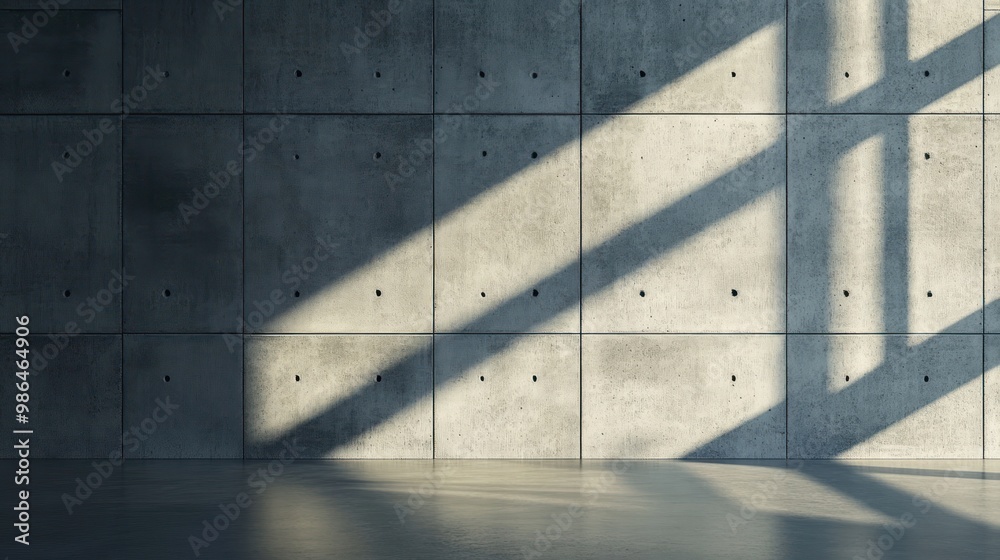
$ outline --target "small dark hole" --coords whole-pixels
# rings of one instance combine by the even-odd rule
[[[731,379],[734,383],[736,381],[736,377],[737,376],[733,375],[732,374]]]
[[[536,159],[538,156],[537,152],[532,152],[531,157],[532,159]]]
[[[376,78],[380,78],[381,76],[381,75],[380,71],[375,71],[374,75]]]
[[[485,292],[481,292],[481,297],[485,298],[486,296]]]
[[[295,69],[295,76],[297,77],[301,77],[302,75],[302,71],[297,69],[296,71]]]
[[[164,71],[161,73],[163,78],[168,78],[170,74],[169,73],[168,71]]]
[[[63,73],[64,77],[69,77],[71,74],[70,70],[66,69]]]
[[[480,71],[479,74],[479,75],[481,78],[485,78],[485,74],[486,75],[484,71]]]
[[[843,294],[845,297],[849,297],[850,294],[848,290],[843,290]]]
[[[482,157],[486,157],[487,155],[487,151],[483,150],[485,151],[482,151]]]
[[[532,72],[531,76],[533,79],[537,79],[538,75],[538,73],[536,72]]]
[[[300,159],[300,155],[298,154],[294,154],[294,158],[295,160],[299,160]]]
[[[845,377],[845,381],[850,381],[850,376],[848,375],[846,376]]]
[[[293,295],[296,298],[300,297],[300,292],[296,290]]]
[[[382,381],[382,377],[381,375],[377,375],[376,378],[376,382],[380,382],[379,383]]]
[[[925,374],[924,378],[924,382],[929,382],[929,376],[926,376]]]
[[[68,152],[64,152],[63,156],[65,159],[69,159],[70,155],[70,153]]]
[[[163,378],[165,382],[170,382],[170,377],[171,376],[167,375]]]
[[[480,376],[480,380],[482,381],[486,381],[485,380],[484,376]]]
[[[300,377],[299,375],[295,375],[295,381],[298,382],[300,381]]]
[[[642,289],[639,293],[640,297],[645,297],[646,294],[645,293]]]
[[[931,76],[930,75],[929,69],[924,71],[924,76],[927,77]]]
[[[731,291],[731,295],[734,297],[736,297],[738,296],[738,292],[736,289],[732,289]]]
[[[535,382],[537,382],[537,376],[533,375],[532,377],[532,381]]]
[[[540,292],[536,289],[533,289],[532,292],[532,296],[534,297],[538,297],[539,293]]]
[[[65,296],[63,297],[69,298],[71,295],[71,291],[69,290],[65,290],[63,294]]]
[[[163,296],[166,297],[170,297],[171,295],[171,293],[169,289],[165,289],[163,292]]]
[[[382,293],[380,289],[376,289],[375,293],[377,297],[381,297]]]
[[[640,77],[646,77],[646,72],[642,70],[641,69],[639,73]]]
[[[927,293],[927,297],[929,298],[933,297],[933,295],[931,291],[928,291]]]
[[[849,72],[845,72],[845,78],[849,78],[850,76]]]
[[[735,78],[736,76],[736,72],[731,72],[731,77]]]
[[[374,159],[379,160],[377,159],[381,159],[382,155],[380,152],[375,152],[374,155]]]

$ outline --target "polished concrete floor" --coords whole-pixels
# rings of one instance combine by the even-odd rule
[[[36,460],[31,463],[30,546],[14,545],[10,522],[14,500],[13,477],[6,476],[3,554],[9,558],[150,559],[305,560],[339,558],[417,558],[426,559],[533,558],[824,559],[831,558],[942,559],[1000,557],[1000,461],[734,462],[650,461],[290,461],[286,463],[258,461],[132,461],[111,469],[88,461]],[[0,460],[0,469],[13,474],[15,464]]]

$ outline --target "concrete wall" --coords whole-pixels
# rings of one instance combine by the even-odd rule
[[[43,457],[228,458],[278,456],[296,439],[306,456],[331,458],[1000,457],[1000,176],[998,103],[1000,99],[1000,2],[954,0],[945,11],[929,0],[752,0],[673,2],[654,0],[77,0],[48,15],[32,0],[0,0],[0,124],[0,353],[14,353],[14,316],[31,316],[33,420]],[[13,403],[12,387],[0,383],[0,403]],[[11,414],[2,415],[0,429],[15,429]]]

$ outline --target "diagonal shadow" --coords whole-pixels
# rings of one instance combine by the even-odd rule
[[[739,167],[729,172],[678,202],[661,210],[651,217],[619,233],[615,237],[585,254],[584,261],[597,252],[610,251],[630,255],[634,260],[618,263],[617,274],[624,275],[639,268],[651,259],[670,251],[689,238],[781,185],[762,182],[745,183],[745,177],[784,163],[784,142],[783,138]],[[351,411],[371,400],[377,389],[369,388],[354,393],[348,398],[331,406],[305,423],[300,424],[287,433],[256,445],[247,442],[250,449],[256,448],[267,456],[267,450],[280,451],[281,441],[292,434],[316,433],[335,425],[337,432],[346,442],[370,430],[373,426],[357,423]],[[523,302],[531,300],[531,290],[525,290],[503,305],[467,324],[462,330],[482,333],[491,325],[501,321],[513,326],[512,332],[527,332],[548,318],[523,312]],[[535,285],[540,292],[554,291],[560,286],[579,281],[579,261],[574,261]],[[414,353],[380,373],[384,375],[401,375],[420,365],[423,356]],[[466,371],[490,358],[494,354],[467,352],[462,354],[457,371]],[[605,275],[599,281],[588,284],[583,295],[591,295],[611,285],[617,278]],[[650,240],[641,253],[633,250],[626,253],[624,247],[635,248],[632,244],[635,238]],[[520,335],[504,337],[498,349],[503,350],[514,344]],[[247,395],[247,408],[259,406],[258,395]],[[733,184],[750,184],[748,188],[732,189]],[[413,395],[411,404],[427,395]],[[309,450],[321,457],[324,450]]]
[[[781,188],[780,184],[753,183],[753,187],[738,192],[726,188],[738,177],[754,176],[775,161],[784,161],[784,138],[739,167],[644,221],[629,228],[583,256],[584,264],[594,252],[632,246],[629,240],[638,238],[652,241],[641,253],[616,250],[617,254],[632,260],[619,263],[618,274],[623,275],[640,267],[654,257],[669,251],[690,236],[725,218],[772,189]],[[369,400],[374,389],[364,389],[345,400],[333,404],[312,418],[297,425],[279,436],[260,442],[256,449],[262,458],[279,449],[280,441],[303,430],[314,430],[324,424],[350,424],[350,410]],[[529,296],[526,292],[512,298],[500,307],[473,321],[463,330],[474,331],[501,318],[511,321],[523,333],[539,321],[518,313],[518,302]],[[942,64],[947,61],[947,50],[979,44],[983,30],[976,27],[953,39],[949,43],[925,57],[909,64],[915,69],[933,63]],[[961,75],[957,81],[915,92],[905,106],[913,112],[928,105],[948,92],[979,76],[977,72],[969,75]],[[871,427],[866,433],[857,435],[867,437],[902,419],[944,395],[954,388],[940,387],[926,393],[926,397],[895,412],[896,417],[880,427]],[[888,374],[888,367],[884,364],[838,396],[863,398],[859,392]],[[313,456],[320,456],[341,444],[370,430],[373,426],[357,425],[339,433],[344,439],[329,443],[327,448],[310,449],[307,453]],[[576,278],[578,261],[547,277],[540,285],[541,290]],[[886,85],[879,82],[847,100],[835,109],[854,107],[868,97],[878,97],[877,89]],[[969,323],[982,315],[980,310],[953,325],[932,339],[962,331],[969,332]],[[870,124],[853,131],[851,141],[856,144],[879,133],[878,125]],[[470,355],[462,364],[466,370],[491,357]],[[582,294],[583,298],[607,287],[610,280],[592,285]],[[1000,17],[986,21],[988,33],[1000,27]],[[742,426],[721,435],[718,439],[739,437]],[[401,361],[386,371],[401,371],[414,356]],[[260,395],[247,395],[247,406],[256,406]],[[706,450],[704,446],[689,453],[687,457],[697,457]],[[928,341],[915,348],[914,353],[928,347]],[[683,228],[675,228],[676,223],[689,224]],[[511,344],[521,334],[510,337]],[[396,413],[404,408],[406,404],[391,412]],[[427,395],[414,395],[415,400]],[[743,426],[754,423],[753,418]]]
[[[331,234],[350,241],[304,281],[303,297],[283,303],[282,314],[310,305],[310,294],[321,293],[324,288],[342,281],[356,271],[379,261],[410,237],[455,213],[497,185],[529,168],[535,162],[540,162],[600,124],[600,119],[583,119],[583,128],[567,131],[560,127],[551,127],[532,140],[538,159],[507,160],[503,168],[487,169],[483,176],[467,182],[448,197],[436,197],[434,213],[409,211],[401,218],[385,200],[368,201],[380,211],[369,216],[360,208],[335,208],[336,231],[306,228],[299,222],[296,232],[308,245],[275,248],[266,246],[268,267],[261,270],[269,275],[287,270],[312,254],[314,238]],[[686,10],[683,24],[675,22],[682,33],[656,33],[657,42],[665,42],[686,53],[681,61],[670,57],[639,80],[633,77],[628,84],[617,84],[617,95],[606,103],[626,108],[675,83],[767,26],[782,22],[767,11],[755,8],[756,0],[734,0],[723,7],[690,5],[668,11]],[[261,173],[290,183],[281,192],[282,216],[308,216],[313,214],[306,199],[290,202],[296,185],[294,179],[282,172],[291,154],[293,141],[279,135],[274,147],[263,150],[256,161],[246,161],[247,230],[257,222],[275,219],[273,201],[265,197],[254,203],[254,176]],[[437,129],[448,133],[442,144],[462,141],[463,134],[472,128],[468,121],[478,115],[439,107],[437,117],[448,124]],[[271,291],[282,284],[276,281],[247,285],[243,310],[250,315],[255,301],[267,301]],[[405,181],[407,186],[423,194],[428,185],[417,177],[425,178],[430,159],[417,166],[417,173]],[[321,167],[318,180],[325,192],[331,176],[344,176],[344,170],[328,166]],[[425,143],[432,131],[428,128],[400,141],[408,149]],[[731,13],[739,25],[723,24],[719,10]],[[557,25],[578,25],[576,13]],[[252,334],[280,333],[265,327],[252,329]],[[309,127],[304,116],[293,127]],[[539,3],[539,18],[545,19],[544,3]],[[616,48],[609,46],[614,55],[624,57]],[[417,204],[412,196],[405,200],[406,204]],[[606,67],[615,66],[610,61],[601,60]],[[500,84],[499,90],[517,85]],[[514,118],[538,118],[527,114]],[[670,18],[681,20],[679,11]],[[339,200],[338,205],[357,204]],[[349,245],[367,248],[354,251]],[[382,182],[381,173],[373,180]],[[397,171],[394,164],[386,170]],[[577,118],[581,113],[568,113]]]
[[[954,385],[935,384],[922,391],[899,412],[893,411],[887,416],[885,421],[866,425],[853,424],[850,433],[833,433],[834,437],[824,441],[824,448],[830,451],[822,456],[811,456],[800,454],[798,449],[789,449],[789,458],[829,458],[846,451],[854,445],[871,437],[953,391],[959,386],[978,378],[982,372],[961,376],[953,376]],[[830,408],[837,410],[884,410],[887,396],[883,390],[886,379],[892,379],[895,365],[887,360],[843,390],[829,396]],[[978,327],[978,319],[983,310],[978,310],[953,323],[939,333],[908,349],[904,359],[909,363],[919,363],[931,361],[944,337],[956,335],[977,336],[969,333],[971,324]],[[712,447],[727,440],[744,441],[756,423],[765,421],[766,415],[760,414],[686,454],[684,458],[693,459],[710,455]],[[985,371],[1000,365],[1000,356],[983,364]],[[1000,300],[995,300],[986,306],[986,312],[1000,311]],[[824,419],[818,417],[813,420],[818,424],[804,430],[819,428]],[[914,397],[913,393],[908,393],[908,397]]]

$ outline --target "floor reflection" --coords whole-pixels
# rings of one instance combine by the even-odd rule
[[[757,461],[753,462],[631,461],[291,461],[286,465],[265,461],[132,461],[103,474],[88,461],[39,459],[31,464],[31,547],[15,546],[9,523],[3,552],[11,558],[152,559],[208,558],[228,560],[362,558],[782,558],[986,558],[1000,555],[1000,461]],[[87,496],[87,480],[100,484]],[[13,461],[0,461],[9,472],[15,471]],[[13,503],[14,487],[8,482],[9,503]]]

